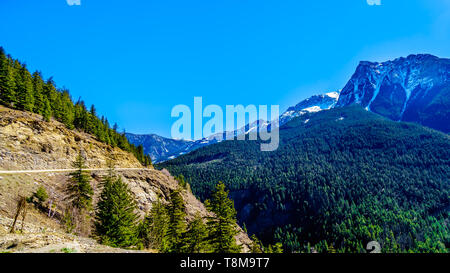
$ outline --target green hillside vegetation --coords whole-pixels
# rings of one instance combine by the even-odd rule
[[[116,124],[111,128],[107,118],[97,116],[96,109],[93,104],[88,111],[85,104],[81,99],[74,103],[68,90],[64,89],[58,89],[51,78],[45,81],[40,72],[30,73],[25,65],[5,53],[4,49],[0,47],[0,103],[11,108],[36,113],[42,115],[45,120],[49,121],[52,117],[64,124],[68,129],[76,129],[94,135],[99,141],[132,153],[145,166],[151,165],[151,161],[150,157],[144,154],[142,145],[137,147],[129,143],[124,133],[117,133],[118,126]]]
[[[187,225],[185,204],[181,193],[183,188],[171,191],[169,203],[165,205],[158,201],[153,205],[150,213],[140,222],[137,212],[137,206],[132,194],[126,183],[122,182],[121,178],[115,174],[112,168],[108,176],[104,177],[103,187],[100,200],[97,206],[95,218],[95,236],[101,243],[115,247],[132,248],[142,248],[155,249],[163,253],[240,253],[241,247],[236,244],[234,237],[237,233],[237,227],[235,218],[236,212],[222,183],[218,186],[212,196],[221,196],[208,201],[208,208],[214,214],[203,219],[199,214]],[[222,210],[216,210],[219,206]]]
[[[450,245],[449,221],[450,165],[450,139],[448,135],[413,124],[393,122],[357,107],[330,110],[297,118],[280,129],[280,148],[274,152],[261,152],[259,141],[227,141],[206,147],[157,166],[159,168],[166,168],[175,175],[183,175],[189,183],[194,194],[204,200],[210,197],[210,192],[218,181],[223,181],[230,191],[230,195],[234,201],[240,223],[245,225],[250,234],[255,234],[265,243],[282,243],[287,252],[365,252],[367,243],[374,240],[380,242],[383,252],[448,252]]]

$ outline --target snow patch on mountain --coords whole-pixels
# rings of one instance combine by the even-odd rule
[[[342,91],[337,106],[342,107],[354,104],[358,104],[368,110],[396,121],[403,121],[414,122],[445,132],[450,132],[449,96],[450,80],[450,59],[440,58],[427,54],[419,54],[400,58],[382,63],[365,61],[360,63],[352,77]]]
[[[290,108],[280,116],[280,123],[279,121],[280,126],[284,124],[297,117],[303,116],[308,113],[316,113],[324,110],[328,110],[334,107],[337,103],[340,95],[340,91],[336,92],[331,92],[324,94],[320,95],[316,95],[302,101],[295,106]]]
[[[449,93],[450,77],[450,60],[424,54],[419,54],[384,62],[375,62],[361,61],[355,73],[342,90],[313,96],[302,101],[296,105],[286,110],[279,118],[278,126],[282,126],[295,118],[337,107],[342,107],[354,104],[359,104],[368,111],[374,112],[396,121],[412,121],[446,132],[450,132],[450,124],[448,111]],[[199,148],[241,135],[247,135],[276,125],[276,123],[262,120],[257,120],[237,130],[218,133],[200,140],[190,141],[167,139],[155,135],[139,136],[126,134],[132,144],[143,144],[145,153],[150,154],[155,163],[175,158],[193,151]],[[304,123],[310,123],[309,118]],[[336,121],[343,121],[343,117]]]

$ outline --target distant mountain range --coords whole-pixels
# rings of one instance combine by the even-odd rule
[[[450,134],[450,60],[426,54],[418,54],[381,63],[364,61],[360,63],[352,77],[341,91],[327,93],[320,95],[316,95],[302,101],[295,106],[291,107],[280,116],[280,127],[295,118],[309,113],[313,113],[338,107],[343,107],[353,105],[360,105],[367,110],[381,115],[395,121],[401,121],[414,122]],[[155,163],[166,161],[188,153],[202,147],[217,143],[215,135],[196,141],[173,140],[155,135],[136,135],[128,133],[127,137],[130,142],[136,145],[143,145],[145,153],[149,154]],[[227,132],[226,134],[240,135],[256,129],[260,126],[268,126],[268,122],[256,121],[234,132]]]
[[[130,143],[133,143],[139,145],[143,145],[144,153],[150,155],[153,163],[157,163],[162,159],[167,159],[174,153],[181,153],[193,143],[193,142],[181,140],[177,140],[163,137],[155,134],[143,135],[139,135],[130,133],[126,133],[126,136]]]
[[[307,113],[312,113],[319,112],[324,110],[328,110],[334,107],[337,103],[340,95],[339,92],[333,92],[320,95],[315,95],[309,98],[302,101],[295,106],[290,108],[280,116],[280,126],[288,122],[294,118],[301,116]]]
[[[212,144],[219,142],[213,137],[196,141],[177,140],[163,137],[155,134],[143,135],[134,134],[130,133],[126,133],[126,136],[130,143],[137,145],[142,145],[144,149],[144,153],[151,157],[153,163],[157,163],[168,160],[173,159],[181,155],[183,155],[199,148]]]
[[[130,133],[126,133],[126,136],[130,143],[137,145],[143,145],[144,153],[149,155],[152,159],[153,163],[158,163],[175,158],[193,151],[202,147],[221,142],[217,140],[217,136],[220,135],[224,139],[230,135],[236,136],[249,133],[262,127],[267,127],[270,123],[260,120],[249,124],[233,132],[225,132],[221,134],[215,134],[201,140],[193,141],[178,140],[167,138],[153,134],[145,135],[139,135]],[[339,92],[331,92],[326,94],[313,96],[301,102],[295,106],[290,108],[280,116],[280,126],[299,116],[309,113],[313,113],[333,108],[337,103],[339,96]]]

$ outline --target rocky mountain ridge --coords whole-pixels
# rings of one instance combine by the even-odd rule
[[[218,133],[200,140],[192,141],[178,140],[162,137],[154,134],[146,135],[139,135],[128,133],[126,135],[129,142],[135,145],[143,145],[144,153],[150,155],[155,164],[170,160],[191,152],[203,147],[220,142],[220,139],[225,139],[234,136],[251,133],[270,126],[271,123],[263,120],[257,120],[237,130],[228,132]],[[307,113],[313,113],[333,108],[337,103],[339,96],[339,92],[331,92],[321,95],[315,95],[302,101],[295,106],[291,107],[279,117],[279,124],[280,126],[295,118],[303,115]]]
[[[446,59],[427,54],[419,54],[384,62],[361,62],[353,75],[342,91],[336,107],[343,107],[355,104],[360,105],[368,110],[396,121],[414,122],[450,134],[450,59]]]
[[[308,113],[312,113],[339,107],[354,105],[360,105],[367,110],[381,115],[395,121],[401,121],[414,122],[450,134],[450,59],[446,59],[427,54],[418,54],[385,62],[376,62],[362,61],[349,81],[341,91],[312,96],[291,107],[280,116],[279,126],[285,124],[295,118]],[[153,135],[142,135],[137,138],[129,133],[128,140],[136,145],[143,145],[145,151],[151,155],[156,164],[168,160],[173,159],[202,147],[217,143],[215,135],[201,140],[189,142],[164,138]],[[268,126],[266,121],[256,121],[234,132],[227,132],[222,135],[235,135],[244,134],[257,129],[261,126]]]

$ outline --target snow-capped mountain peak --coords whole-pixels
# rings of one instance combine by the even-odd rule
[[[440,58],[427,54],[419,54],[384,62],[377,62],[361,61],[355,73],[342,90],[313,96],[302,101],[289,109],[280,116],[279,127],[295,118],[307,114],[326,110],[336,107],[342,107],[355,104],[359,104],[368,110],[397,121],[412,121],[450,134],[450,60]],[[262,128],[271,126],[271,122],[263,121],[256,121],[237,130],[217,134],[197,141],[185,141],[168,139],[153,135],[143,136],[127,135],[130,142],[138,145],[143,144],[145,152],[151,155],[154,162],[159,162],[177,157],[202,147],[219,142],[229,136],[235,136],[252,133]],[[308,124],[311,119],[306,119],[303,123]],[[335,121],[343,121],[343,117]]]
[[[411,121],[446,132],[450,131],[450,126],[448,122],[448,114],[445,114],[448,108],[448,103],[450,79],[450,59],[445,59],[427,54],[419,54],[384,62],[360,62],[354,74],[341,93],[337,106],[341,107],[354,104],[359,104],[368,110],[384,116],[396,121]],[[436,118],[438,111],[444,114]]]
[[[325,94],[319,95],[315,95],[302,101],[295,106],[290,108],[280,116],[280,126],[288,122],[294,118],[301,116],[308,113],[313,113],[322,111],[327,110],[333,108],[337,104],[340,94],[339,92],[330,92]]]

